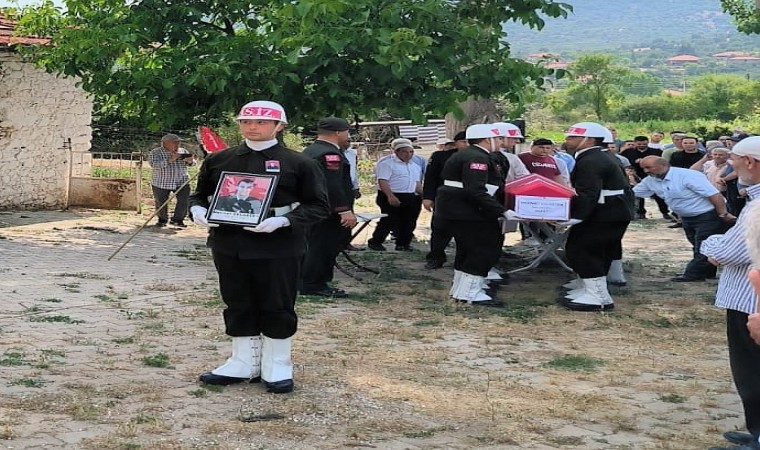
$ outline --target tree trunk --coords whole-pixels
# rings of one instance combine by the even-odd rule
[[[490,123],[500,121],[501,117],[495,100],[487,99],[471,99],[459,104],[460,108],[464,111],[465,117],[461,120],[457,120],[451,112],[445,116],[446,124],[446,133],[447,137],[452,138],[459,132],[465,130],[469,125],[483,123]]]

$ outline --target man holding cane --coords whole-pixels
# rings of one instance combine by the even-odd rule
[[[175,192],[177,203],[170,223],[178,227],[185,228],[184,219],[187,213],[189,191],[187,167],[194,165],[194,160],[191,154],[184,149],[180,149],[180,137],[174,134],[167,134],[161,138],[161,146],[151,150],[148,161],[152,169],[152,188],[158,217],[157,228],[166,226],[168,219],[168,208],[167,201],[171,193]]]

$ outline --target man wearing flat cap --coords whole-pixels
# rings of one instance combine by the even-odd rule
[[[303,154],[316,160],[326,179],[331,212],[328,218],[312,227],[308,240],[308,245],[303,264],[301,290],[301,295],[313,295],[327,297],[346,297],[345,291],[332,287],[328,283],[333,280],[333,271],[337,255],[350,239],[350,230],[358,223],[353,211],[354,193],[350,170],[350,164],[343,152],[350,146],[349,123],[341,118],[329,117],[319,121],[317,125],[317,140],[304,150]]]

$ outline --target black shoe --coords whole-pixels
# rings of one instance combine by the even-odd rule
[[[165,227],[167,224],[167,222],[165,221],[160,220],[154,225],[157,227]]]
[[[226,376],[213,374],[212,372],[207,372],[200,375],[199,380],[205,384],[214,385],[218,385],[225,386],[244,382],[257,383],[261,381],[261,377],[248,378],[228,377]]]
[[[678,222],[668,226],[668,228],[674,229],[678,228],[682,228],[683,226],[681,222]]]
[[[744,432],[736,431],[730,431],[723,433],[723,437],[728,441],[734,444],[741,445],[747,445],[752,444],[755,439],[752,434]]]
[[[182,228],[187,228],[187,225],[182,221],[173,221],[173,220],[169,222],[170,224],[171,225]]]
[[[271,382],[263,381],[267,391],[268,392],[277,394],[282,393],[288,393],[292,392],[294,388],[294,384],[292,379],[284,380],[275,382]]]
[[[437,269],[442,267],[444,263],[442,261],[432,260],[428,260],[425,264],[424,268],[428,270],[432,270]]]
[[[640,212],[635,214],[635,219],[646,219],[646,213],[640,213]]]
[[[302,290],[299,294],[306,296],[316,296],[336,298],[344,298],[348,296],[346,292],[340,289],[327,287],[319,290]]]
[[[395,249],[396,251],[400,251],[411,252],[415,250],[409,246],[396,246]]]
[[[458,303],[464,303],[469,304],[473,306],[496,307],[504,307],[505,305],[503,302],[496,300],[474,301],[472,302],[465,300],[454,299]]]
[[[564,298],[560,299],[562,306],[568,309],[573,311],[584,312],[593,312],[610,311],[614,309],[614,303],[603,305],[590,305],[588,304],[574,303],[571,299]]]
[[[706,279],[702,278],[687,277],[682,274],[676,276],[672,278],[671,279],[672,282],[704,282],[705,280]]]
[[[378,244],[370,242],[368,242],[367,247],[372,250],[377,251],[386,251],[386,249],[382,244]]]
[[[667,213],[662,213],[663,220],[664,219],[673,222],[677,222],[677,218],[676,220],[671,214]]]

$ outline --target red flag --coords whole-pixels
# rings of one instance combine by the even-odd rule
[[[206,152],[211,153],[225,149],[229,146],[214,132],[208,127],[203,126],[199,126],[198,129],[199,140],[201,144],[204,148]]]

